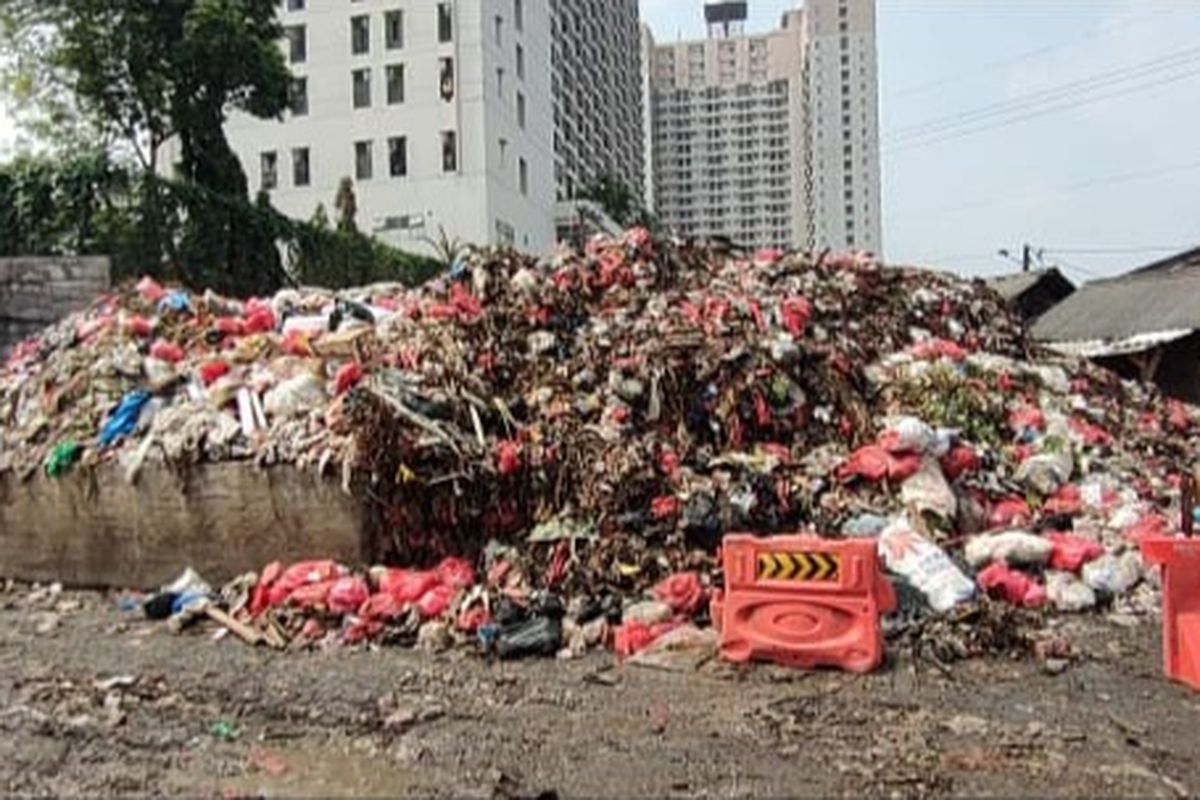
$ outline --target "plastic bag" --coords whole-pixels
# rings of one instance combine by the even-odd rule
[[[376,573],[376,580],[379,591],[390,594],[400,602],[406,604],[415,603],[425,594],[439,584],[439,578],[436,572],[428,571],[419,571],[399,569],[387,569]]]
[[[931,512],[946,519],[953,519],[957,514],[958,502],[953,490],[945,478],[938,462],[934,458],[926,457],[918,471],[903,483],[901,493],[904,504],[921,512]]]
[[[152,357],[171,364],[176,364],[184,360],[185,354],[183,350],[179,345],[161,339],[154,342],[150,349],[149,354]]]
[[[1074,575],[1066,572],[1049,572],[1046,578],[1046,591],[1051,604],[1058,610],[1069,613],[1076,613],[1094,608],[1098,602],[1094,590]]]
[[[886,566],[890,571],[903,577],[923,594],[935,611],[944,612],[958,604],[973,599],[976,591],[974,583],[953,563],[943,550],[917,533],[903,520],[899,520],[884,530],[879,539],[879,551]]]
[[[151,399],[151,395],[145,391],[134,391],[125,395],[119,405],[102,428],[99,439],[99,447],[106,448],[118,440],[131,434],[136,430],[139,418],[144,408]]]
[[[440,582],[455,589],[468,589],[476,583],[476,574],[472,564],[462,559],[450,557],[445,559],[436,567],[435,571]]]
[[[264,399],[264,408],[270,416],[289,418],[303,415],[315,408],[323,407],[328,400],[324,385],[311,374],[305,373],[279,384],[268,391]]]
[[[673,574],[653,588],[653,596],[658,600],[669,605],[674,612],[690,616],[698,612],[703,606],[706,599],[706,593],[697,574],[690,572]]]
[[[1137,552],[1130,551],[1121,556],[1109,554],[1089,563],[1082,568],[1083,581],[1094,590],[1113,596],[1120,596],[1126,593],[1140,581],[1142,576],[1142,562]]]
[[[431,619],[441,617],[449,610],[457,591],[453,587],[446,585],[439,585],[434,587],[421,596],[416,603],[416,608],[423,619]]]
[[[1046,535],[1046,539],[1051,542],[1053,548],[1048,565],[1055,570],[1078,574],[1085,565],[1104,556],[1105,550],[1103,546],[1096,542],[1076,536],[1064,533],[1051,532]]]
[[[329,591],[328,600],[329,610],[333,613],[339,615],[347,615],[355,613],[366,603],[370,595],[370,591],[365,581],[360,576],[341,578],[334,582]]]
[[[974,568],[979,568],[991,563],[1003,563],[1013,565],[1045,565],[1050,559],[1055,546],[1051,541],[1031,533],[1020,531],[1010,531],[997,534],[986,534],[972,538],[967,542],[964,553],[967,563]]]
[[[995,563],[980,573],[977,577],[980,587],[991,596],[1003,599],[1011,604],[1027,608],[1038,608],[1045,604],[1047,597],[1046,589],[1028,576],[1001,563]]]

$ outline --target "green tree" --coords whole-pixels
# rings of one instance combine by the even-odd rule
[[[358,207],[352,179],[345,176],[340,182],[337,193],[335,197],[334,206],[338,213],[338,230],[345,232],[357,232],[356,220]]]

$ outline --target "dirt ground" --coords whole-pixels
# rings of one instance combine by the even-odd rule
[[[360,796],[582,797],[907,796],[1186,797],[1200,790],[1200,696],[1161,679],[1156,623],[1124,628],[1097,618],[1072,623],[1063,631],[1081,658],[1056,676],[1032,660],[992,659],[956,665],[947,673],[899,659],[880,674],[864,678],[832,673],[797,673],[771,667],[735,669],[716,663],[687,674],[617,666],[604,653],[573,662],[486,663],[469,653],[430,654],[400,650],[283,654],[251,649],[232,639],[212,641],[212,629],[176,635],[118,610],[115,596],[68,593],[31,599],[29,588],[9,587],[0,597],[0,791],[5,795]]]

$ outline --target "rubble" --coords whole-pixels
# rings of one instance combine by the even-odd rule
[[[707,589],[721,582],[714,553],[724,533],[818,533],[878,539],[887,566],[917,589],[915,613],[948,612],[973,599],[978,584],[1022,606],[1045,602],[1044,569],[1082,575],[1083,584],[1054,577],[1050,605],[1075,610],[1089,606],[1080,586],[1114,597],[1133,591],[1145,575],[1133,542],[1171,529],[1179,514],[1178,472],[1196,445],[1198,412],[1087,364],[1038,353],[1000,298],[982,285],[919,269],[887,269],[861,257],[761,254],[752,261],[698,246],[675,246],[637,230],[538,262],[507,251],[477,250],[423,288],[377,285],[338,293],[302,288],[247,301],[167,290],[149,280],[111,295],[17,347],[0,375],[0,471],[24,480],[119,462],[132,482],[149,462],[180,470],[205,462],[243,461],[248,469],[285,464],[333,477],[370,509],[370,553],[400,570],[317,562],[267,566],[237,617],[274,632],[273,642],[393,640],[442,647],[449,637],[501,655],[576,651],[601,637],[628,656],[704,614]],[[630,600],[585,619],[549,609],[547,597]],[[614,626],[604,638],[583,628],[602,615]]]

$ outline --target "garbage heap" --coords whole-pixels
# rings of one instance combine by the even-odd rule
[[[148,280],[94,304],[15,349],[0,380],[0,470],[26,479],[117,460],[130,481],[152,460],[179,470],[200,462],[244,461],[265,467],[284,463],[334,476],[370,508],[373,561],[409,567],[438,565],[419,593],[386,589],[378,568],[335,604],[346,631],[369,620],[449,618],[471,633],[492,622],[500,598],[515,607],[513,622],[581,612],[616,623],[639,592],[686,579],[685,600],[669,619],[704,613],[694,596],[721,581],[714,556],[723,534],[813,531],[829,537],[876,537],[886,565],[922,614],[946,612],[984,592],[1018,606],[1078,611],[1113,602],[1152,607],[1155,583],[1135,552],[1138,538],[1170,531],[1179,517],[1179,475],[1196,443],[1197,411],[1085,364],[1036,352],[1000,298],[983,285],[924,270],[885,268],[864,257],[761,252],[752,257],[662,241],[636,230],[540,261],[497,250],[478,250],[423,288],[380,285],[339,293],[298,288],[247,301],[168,290]],[[320,563],[292,590],[321,585],[296,601],[271,590],[283,565],[259,574],[259,608],[243,593],[242,614],[292,606],[331,615],[328,591],[348,570]],[[558,615],[546,591],[575,599]],[[379,614],[380,594],[404,600]],[[438,586],[437,603],[416,604]]]

